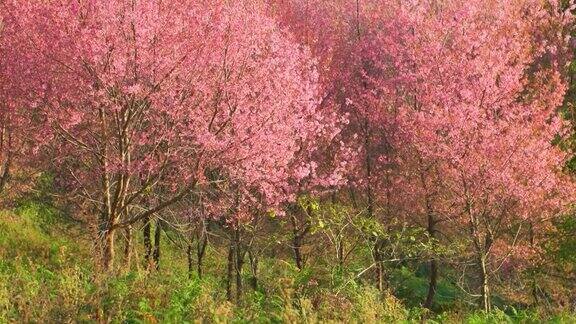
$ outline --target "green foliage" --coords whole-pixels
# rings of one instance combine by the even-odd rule
[[[576,266],[576,249],[576,236],[573,234],[576,233],[576,217],[573,215],[568,215],[556,221],[556,231],[555,235],[557,239],[548,243],[549,252],[555,255],[557,261],[574,266]]]
[[[406,262],[394,263],[387,266],[389,290],[381,293],[361,274],[370,258],[369,246],[359,245],[352,258],[342,267],[334,267],[334,257],[328,254],[315,259],[315,263],[299,271],[290,263],[275,257],[264,257],[260,260],[259,287],[256,291],[246,286],[244,295],[239,306],[226,301],[223,287],[225,260],[216,246],[209,246],[205,263],[206,272],[201,280],[195,274],[188,279],[183,251],[166,240],[160,273],[146,271],[138,266],[112,276],[104,276],[97,272],[89,242],[83,240],[87,233],[77,234],[78,229],[46,200],[32,199],[21,202],[14,212],[0,212],[0,323],[8,322],[153,323],[193,323],[198,321],[220,323],[417,323],[425,319],[430,323],[538,323],[546,320],[555,323],[572,323],[576,318],[570,314],[561,314],[550,318],[534,311],[505,308],[489,313],[471,313],[457,302],[464,296],[448,279],[450,273],[444,273],[439,282],[436,303],[436,315],[420,307],[427,288],[427,269],[422,264]],[[357,234],[376,232],[398,245],[404,256],[428,250],[426,236],[404,228],[401,233],[380,228],[365,217],[353,217],[345,207],[332,204],[327,206],[317,205],[313,207],[314,235],[321,236],[343,228]],[[569,220],[561,226],[567,231],[574,230]],[[309,201],[304,206],[316,204]],[[245,271],[245,280],[250,275]]]
[[[391,285],[396,288],[394,291],[394,295],[401,299],[410,307],[417,308],[426,297],[428,289],[428,268],[423,266],[415,271],[413,267],[402,266],[391,271],[390,278]],[[440,278],[437,288],[434,308],[439,311],[449,309],[454,306],[457,301],[465,298],[459,289],[455,285],[450,282]]]

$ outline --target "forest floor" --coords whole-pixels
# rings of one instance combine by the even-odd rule
[[[466,310],[466,305],[459,305],[458,290],[446,283],[440,285],[436,312],[430,313],[417,305],[426,292],[426,280],[401,268],[390,275],[389,293],[380,293],[367,283],[351,281],[339,273],[319,266],[298,272],[289,262],[262,260],[258,289],[246,287],[240,302],[227,302],[224,273],[226,251],[220,251],[210,246],[204,266],[207,271],[201,280],[194,271],[189,279],[186,261],[186,251],[165,239],[160,270],[146,271],[140,262],[134,262],[130,270],[120,270],[112,277],[96,270],[92,249],[93,245],[80,223],[63,217],[51,207],[40,202],[28,201],[10,210],[0,211],[0,323],[22,322],[27,323],[175,323],[198,322],[230,323],[308,323],[327,322],[388,323],[395,322],[462,323],[576,323],[576,317],[568,315],[545,316],[536,311],[520,310],[504,306],[490,314]],[[142,252],[134,253],[134,259],[142,259]],[[119,245],[118,259],[122,255]]]

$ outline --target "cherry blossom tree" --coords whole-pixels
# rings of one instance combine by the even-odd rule
[[[32,161],[32,157],[36,152],[40,141],[48,136],[48,131],[44,126],[42,112],[38,109],[43,91],[43,84],[41,80],[43,62],[41,57],[33,53],[33,49],[25,39],[25,31],[18,27],[11,15],[0,15],[0,61],[0,193],[2,193],[15,166],[23,167],[27,161]]]
[[[471,245],[475,251],[481,278],[485,309],[490,307],[487,264],[495,236],[501,236],[518,223],[545,218],[560,208],[559,188],[568,184],[557,172],[564,156],[552,143],[553,137],[560,131],[561,123],[554,117],[555,109],[561,102],[565,87],[561,72],[567,54],[565,34],[569,21],[556,4],[537,1],[516,1],[506,4],[488,0],[429,2],[360,1],[350,2],[304,1],[279,2],[281,17],[299,36],[300,41],[311,46],[313,54],[319,57],[321,88],[335,109],[350,113],[350,124],[342,131],[359,154],[348,157],[355,170],[348,175],[356,188],[362,188],[367,214],[378,214],[381,222],[401,218],[425,221],[429,237],[437,236],[439,222],[447,222],[454,228],[468,226]],[[430,262],[430,287],[426,304],[430,308],[435,292],[438,263],[433,258]],[[378,242],[374,247],[376,264],[381,259]],[[525,214],[530,210],[539,210],[539,215]]]
[[[381,161],[385,160],[390,148],[384,140],[388,124],[369,118],[372,110],[370,104],[366,99],[366,94],[370,91],[364,71],[369,63],[366,59],[364,46],[366,31],[372,23],[364,1],[317,1],[295,0],[291,1],[274,1],[280,21],[290,28],[300,42],[310,47],[313,55],[318,59],[319,85],[322,98],[321,105],[347,118],[329,153],[316,160],[321,165],[330,165],[337,170],[334,174],[341,178],[337,186],[332,187],[343,194],[333,195],[349,201],[358,209],[362,211],[359,215],[373,219],[383,217],[382,208],[387,197],[378,193],[386,191],[388,177],[381,177],[389,166]],[[380,259],[381,255],[379,247],[383,243],[375,238],[368,244],[373,246],[378,286],[383,287],[383,278]],[[293,222],[295,242],[301,240],[300,236],[310,227],[309,221]],[[306,211],[299,215],[310,215]]]
[[[409,32],[398,39],[404,39],[398,52],[374,52],[374,62],[380,62],[378,71],[397,71],[404,79],[391,82],[388,75],[375,74],[373,78],[377,95],[374,100],[383,102],[381,115],[390,117],[386,98],[379,96],[394,91],[403,97],[393,118],[398,122],[397,166],[413,179],[398,188],[407,197],[418,197],[422,204],[408,212],[427,215],[429,235],[434,235],[439,216],[454,221],[454,226],[466,225],[480,275],[482,303],[485,310],[490,311],[490,275],[494,242],[499,239],[516,245],[516,236],[504,238],[510,231],[530,221],[537,222],[557,213],[568,200],[565,194],[570,186],[559,173],[565,155],[551,142],[562,126],[554,111],[561,104],[565,86],[561,73],[567,44],[564,38],[545,34],[551,25],[560,26],[569,24],[565,14],[538,1],[521,1],[505,4],[489,1],[450,1],[417,6],[406,5],[395,12],[395,16],[408,22]],[[376,30],[373,39],[382,49],[390,44],[390,34]],[[430,307],[435,281],[432,276],[427,303]],[[435,275],[437,265],[431,260],[431,275]]]
[[[305,49],[293,43],[264,12],[262,4],[244,1],[229,4],[216,1],[195,2],[155,1],[119,1],[82,2],[54,1],[48,3],[7,1],[3,8],[19,28],[27,31],[24,39],[35,55],[40,55],[50,63],[43,80],[47,89],[44,101],[49,122],[57,136],[53,148],[62,170],[63,184],[81,199],[84,212],[101,214],[99,224],[103,238],[105,267],[110,268],[113,260],[115,231],[159,212],[183,198],[196,186],[208,180],[205,176],[207,170],[217,170],[231,178],[243,179],[247,187],[257,189],[271,205],[284,200],[284,193],[275,185],[289,179],[286,168],[296,153],[299,143],[322,128],[322,121],[316,118],[316,73]],[[142,202],[153,191],[158,193]]]
[[[563,71],[570,56],[568,36],[574,19],[557,1],[539,0],[354,0],[250,0],[230,1],[208,0],[60,0],[40,1],[0,0],[0,193],[14,169],[32,161],[38,170],[55,172],[56,184],[94,228],[105,269],[113,269],[116,235],[123,229],[131,238],[131,226],[143,220],[147,257],[151,257],[150,222],[157,219],[157,257],[162,225],[201,227],[198,249],[198,273],[206,244],[207,220],[216,224],[228,240],[228,299],[235,281],[237,300],[242,293],[242,268],[248,254],[254,278],[258,270],[252,247],[264,219],[273,213],[285,218],[297,268],[306,266],[302,246],[310,233],[317,206],[352,207],[319,215],[335,218],[327,237],[333,241],[339,265],[344,266],[346,238],[341,229],[360,222],[369,229],[356,231],[372,254],[367,270],[374,269],[377,287],[384,290],[384,259],[392,259],[392,234],[398,224],[420,228],[421,240],[442,244],[449,239],[464,243],[460,261],[474,265],[471,280],[484,309],[489,312],[495,275],[525,267],[519,259],[530,260],[538,251],[533,235],[573,201],[574,186],[561,170],[566,156],[556,144],[565,127],[556,114],[567,88]],[[428,265],[429,287],[424,307],[432,308],[443,257],[424,251],[418,262]],[[191,272],[192,237],[188,237],[188,259]],[[126,239],[126,260],[130,259],[130,239]],[[345,225],[338,219],[346,211]]]

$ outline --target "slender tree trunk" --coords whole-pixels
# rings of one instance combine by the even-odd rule
[[[370,153],[371,139],[371,129],[368,120],[364,120],[364,124],[365,132],[364,147],[366,151],[365,161],[366,173],[367,214],[368,219],[374,219],[374,201],[372,189],[372,158]],[[373,260],[376,266],[376,283],[378,291],[383,291],[384,287],[383,268],[381,251],[380,246],[381,245],[379,237],[374,237],[373,256]],[[358,38],[360,37],[359,21],[357,26]],[[359,1],[356,2],[357,8],[355,9],[359,10]]]
[[[115,237],[116,231],[115,226],[119,220],[116,215],[110,215],[105,223],[104,234],[104,238],[103,236],[104,241],[103,262],[104,269],[109,272],[113,269],[114,260],[115,256]]]
[[[153,255],[154,263],[156,270],[160,270],[161,245],[161,239],[162,223],[160,219],[157,219],[156,224],[154,239],[154,246]]]
[[[236,284],[236,303],[238,304],[240,303],[243,290],[242,285],[242,270],[244,262],[244,254],[242,250],[241,241],[241,235],[239,225],[235,231],[235,244],[236,260],[235,264]]]
[[[189,242],[187,246],[187,255],[188,273],[188,278],[191,279],[193,274],[193,247],[192,242]]]
[[[206,229],[205,227],[202,231],[201,237],[199,239],[197,243],[197,270],[198,276],[201,280],[203,273],[203,262],[205,254],[208,241],[206,233]]]
[[[249,249],[248,254],[248,255],[250,263],[251,273],[251,279],[250,283],[253,290],[257,290],[258,288],[258,257],[254,255],[252,251],[250,250]]]
[[[435,295],[437,290],[438,272],[438,265],[436,259],[432,258],[429,263],[429,283],[427,296],[424,305],[425,308],[431,309],[433,304]],[[435,220],[430,207],[427,208],[429,209],[428,216],[428,225],[427,229],[428,233],[431,238],[435,238],[436,230],[435,226],[437,221]]]
[[[293,249],[295,261],[296,265],[299,270],[303,270],[303,259],[301,251],[301,244],[302,246],[301,238],[299,235],[295,235],[293,241]]]
[[[143,236],[144,248],[145,249],[144,254],[144,260],[145,268],[148,269],[150,268],[151,261],[150,259],[152,255],[151,229],[151,221],[149,217],[144,218]]]
[[[531,290],[532,296],[534,300],[534,305],[538,305],[539,303],[538,290],[538,286],[535,274],[532,274],[531,283]],[[535,244],[534,229],[534,225],[530,221],[529,226],[529,237],[530,245],[533,249]]]
[[[382,261],[382,255],[380,247],[380,241],[377,239],[375,244],[374,245],[373,259],[375,263],[376,267],[376,281],[377,289],[382,292],[384,289],[384,273]]]
[[[146,269],[150,269],[150,257],[152,257],[152,240],[150,236],[151,232],[150,217],[146,217],[144,220],[144,229],[142,230],[144,237],[144,265]]]
[[[128,226],[125,230],[125,237],[124,258],[124,263],[127,271],[130,271],[131,267],[132,251],[132,226]]]
[[[344,240],[342,236],[340,234],[339,237],[337,239],[337,259],[339,268],[342,269],[344,268]]]
[[[352,204],[352,206],[354,210],[358,210],[358,204],[355,190],[353,189],[355,188],[350,188],[349,191],[350,200]]]
[[[480,235],[478,218],[475,215],[471,210],[471,206],[470,202],[467,202],[465,211],[468,215],[470,219],[469,223],[470,228],[470,232],[476,253],[476,254],[480,276],[481,292],[481,299],[480,304],[485,312],[491,312],[491,294],[489,282],[489,274],[487,266],[487,251],[489,251],[492,243],[493,243],[491,232],[487,229],[484,238]]]
[[[10,176],[10,168],[11,164],[10,161],[10,157],[8,157],[6,161],[4,161],[1,171],[0,178],[0,192],[1,194],[4,190]],[[8,155],[11,152],[7,152]]]
[[[104,238],[103,264],[106,271],[110,271],[113,267],[114,253],[114,245],[115,231],[114,227],[118,221],[117,216],[113,211],[112,204],[112,199],[110,193],[110,177],[108,167],[108,137],[106,117],[102,107],[99,110],[99,115],[102,129],[103,143],[101,147],[101,156],[99,161],[102,171],[101,186],[104,202],[104,206],[105,210],[102,216],[104,220]]]
[[[201,220],[202,224],[201,228],[197,242],[197,270],[198,276],[201,280],[203,273],[203,262],[208,242],[208,237],[207,233],[208,229],[207,221],[204,219]]]
[[[427,296],[424,306],[426,308],[431,309],[433,304],[437,288],[438,270],[438,265],[436,260],[432,259],[429,263],[429,284]]]
[[[141,263],[137,261],[141,259],[140,258],[138,251],[138,250],[134,244],[133,246],[132,252],[133,254],[133,260],[137,260],[136,261],[134,264],[138,273],[140,273],[142,270]]]
[[[491,312],[491,292],[489,284],[489,274],[487,268],[486,257],[483,252],[479,259],[480,275],[482,288],[481,289],[481,304],[485,312]]]
[[[9,179],[10,175],[11,164],[12,158],[12,139],[10,133],[6,127],[3,127],[1,131],[0,138],[0,158],[3,158],[2,165],[0,171],[0,194],[3,192]],[[5,157],[1,156],[4,155]]]
[[[304,260],[302,254],[302,250],[301,252],[303,238],[306,233],[306,230],[300,230],[298,227],[297,220],[295,215],[291,215],[291,219],[293,228],[292,249],[293,249],[294,258],[296,265],[299,270],[302,270],[304,266]]]
[[[113,262],[115,254],[114,245],[115,234],[115,230],[111,229],[107,229],[104,234],[104,244],[103,259],[103,263],[104,269],[108,272],[112,270],[113,266]]]
[[[226,293],[227,299],[228,301],[232,301],[232,282],[234,267],[234,257],[235,253],[234,248],[234,243],[231,241],[229,246],[227,262],[227,266],[226,287]]]
[[[144,249],[143,253],[144,267],[145,271],[150,269],[150,259],[152,254],[151,235],[151,221],[150,216],[146,216],[142,218],[143,225],[142,232]],[[141,186],[145,186],[146,182],[143,175],[140,175],[140,180]],[[144,205],[148,205],[148,201],[147,197],[141,197],[142,201]]]
[[[190,233],[189,238],[187,244],[187,254],[188,274],[188,278],[191,279],[193,274],[193,244],[195,233],[193,223],[194,225],[192,214],[189,214],[189,227]]]
[[[365,135],[365,142],[364,142],[366,153],[365,159],[366,175],[367,187],[366,185],[367,203],[367,209],[368,217],[372,218],[374,214],[374,201],[373,197],[371,177],[372,177],[372,164],[370,151],[371,135],[370,124],[369,126],[368,120],[365,120],[364,125],[366,134]]]

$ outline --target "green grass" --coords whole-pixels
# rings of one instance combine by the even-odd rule
[[[102,275],[95,265],[90,237],[81,224],[70,220],[53,208],[46,202],[28,201],[21,203],[14,211],[0,211],[0,323],[19,322],[64,323],[68,322],[91,323],[105,322],[120,323],[190,323],[200,321],[219,323],[289,323],[346,322],[369,323],[419,323],[424,316],[431,323],[541,323],[545,317],[535,312],[506,309],[487,314],[456,308],[459,291],[447,281],[440,281],[437,304],[441,314],[433,316],[418,306],[426,292],[425,272],[413,272],[406,268],[398,268],[389,275],[392,294],[382,295],[368,283],[353,279],[359,264],[350,264],[349,269],[332,269],[329,264],[319,264],[300,272],[290,263],[274,258],[264,258],[260,264],[259,289],[253,292],[248,285],[249,273],[245,273],[245,293],[240,306],[226,301],[224,287],[225,253],[210,245],[205,265],[206,275],[200,280],[195,274],[189,280],[187,272],[184,252],[165,239],[160,273],[148,272],[139,267],[119,272],[113,276]],[[576,317],[566,314],[546,319],[552,323],[576,323]],[[141,247],[141,237],[137,236],[136,244]],[[119,262],[122,247],[119,239]]]

